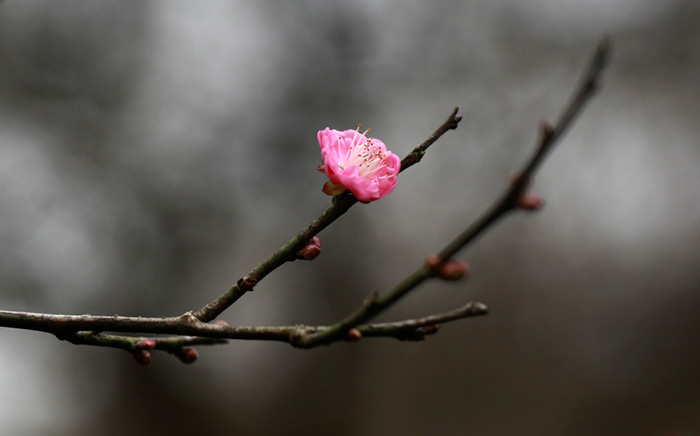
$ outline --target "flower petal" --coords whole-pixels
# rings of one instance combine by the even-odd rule
[[[391,193],[397,184],[397,176],[400,170],[400,161],[398,157],[386,149],[385,144],[380,140],[373,138],[368,138],[362,133],[357,130],[348,130],[342,131],[326,128],[317,134],[323,162],[319,168],[324,171],[330,180],[324,185],[323,192],[329,195],[337,195],[349,189],[360,202],[371,202]]]

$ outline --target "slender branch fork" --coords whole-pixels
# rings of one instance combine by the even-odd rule
[[[487,306],[477,302],[470,302],[459,308],[443,313],[420,318],[386,323],[367,323],[427,280],[440,276],[440,269],[453,260],[454,256],[507,214],[516,210],[532,210],[538,208],[538,198],[527,191],[537,169],[598,88],[601,74],[609,58],[610,38],[604,37],[599,44],[568,104],[554,124],[541,123],[539,138],[533,154],[524,164],[499,199],[479,218],[452,241],[393,288],[383,293],[374,293],[367,297],[361,306],[341,320],[331,326],[231,326],[222,321],[211,322],[248,292],[270,273],[284,264],[295,260],[296,254],[315,236],[331,224],[358,202],[349,192],[335,197],[330,207],[315,220],[216,299],[200,309],[175,317],[153,318],[118,316],[70,315],[6,311],[0,311],[0,326],[46,332],[75,344],[112,347],[131,351],[140,363],[150,363],[149,350],[157,349],[173,353],[186,363],[192,362],[183,351],[194,345],[211,345],[223,343],[230,339],[241,340],[266,340],[284,342],[300,348],[309,348],[344,340],[352,341],[365,337],[391,337],[403,340],[421,340],[426,336],[437,332],[441,324],[470,317],[488,314]],[[428,148],[448,131],[456,129],[461,119],[455,108],[444,123],[424,142],[413,150],[402,160],[401,172],[419,162]],[[166,336],[144,337],[140,334],[153,334]],[[126,333],[130,335],[118,335],[113,333]]]

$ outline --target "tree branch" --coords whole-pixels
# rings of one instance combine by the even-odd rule
[[[61,335],[56,335],[59,339],[67,341],[75,345],[86,345],[108,347],[121,349],[132,352],[144,348],[142,344],[148,341],[152,341],[153,345],[146,348],[153,349],[174,352],[186,346],[207,345],[225,344],[229,340],[218,338],[214,338],[187,336],[159,337],[134,337],[130,336],[116,335],[87,331],[78,331],[78,332]]]
[[[604,37],[598,46],[579,84],[554,127],[542,123],[539,142],[533,155],[524,165],[500,199],[482,216],[439,252],[438,257],[442,262],[446,262],[507,213],[518,208],[519,200],[524,194],[533,175],[545,156],[553,147],[583,108],[585,104],[594,94],[598,84],[600,75],[608,60],[610,48],[609,37]],[[435,266],[423,265],[392,289],[383,294],[372,294],[364,301],[363,305],[345,318],[329,328],[305,337],[298,346],[310,348],[322,344],[330,343],[347,334],[350,329],[373,318],[384,311],[419,285],[436,274]]]
[[[441,323],[487,314],[488,309],[483,304],[472,302],[460,308],[441,314],[394,322],[368,324],[367,322],[384,311],[429,278],[438,277],[446,278],[442,273],[455,255],[506,214],[516,209],[532,209],[532,203],[526,204],[527,189],[534,174],[546,155],[561,137],[597,89],[600,76],[609,56],[610,43],[605,37],[599,45],[579,84],[555,125],[541,124],[539,140],[534,154],[525,163],[503,194],[489,210],[428,261],[387,292],[371,294],[360,307],[339,322],[329,326],[229,326],[222,322],[209,323],[246,293],[252,290],[259,281],[284,263],[295,260],[297,252],[316,235],[337,219],[356,203],[357,199],[348,193],[335,197],[331,206],[320,216],[218,298],[195,312],[188,312],[179,317],[152,318],[116,316],[58,315],[24,312],[0,311],[0,326],[48,332],[71,343],[118,348],[132,352],[139,363],[146,364],[150,362],[149,350],[158,349],[173,353],[183,362],[190,363],[196,359],[196,353],[188,346],[220,344],[228,339],[249,340],[268,340],[288,343],[296,347],[309,348],[337,341],[356,340],[362,337],[391,337],[403,340],[421,340],[427,335],[437,332]],[[449,130],[456,129],[461,119],[455,108],[446,121],[423,143],[410,152],[402,161],[402,171],[419,162],[428,148]],[[151,338],[103,333],[105,332],[171,335]]]
[[[245,276],[240,279],[236,284],[216,299],[194,313],[199,320],[206,322],[213,320],[245,294],[253,289],[259,281],[286,262],[295,260],[295,255],[304,245],[308,241],[349,210],[358,200],[349,192],[333,198],[333,204],[320,216],[283,246]],[[457,115],[458,108],[455,108],[445,122],[425,141],[409,153],[401,162],[401,171],[403,171],[421,160],[426,150],[444,134],[448,131],[456,129],[462,117]]]
[[[227,339],[244,340],[262,340],[283,342],[296,345],[308,335],[327,330],[329,326],[230,326],[225,323],[203,323],[190,314],[171,318],[155,318],[78,315],[61,315],[6,311],[0,311],[0,326],[42,331],[56,335],[60,339],[79,345],[104,346],[132,351],[144,349],[143,341],[154,341],[146,348],[173,352],[185,346],[227,343]],[[422,328],[474,316],[485,315],[488,310],[484,304],[471,302],[462,307],[442,314],[426,316],[422,318],[388,323],[368,324],[357,327],[364,337],[393,337],[404,340],[409,340],[420,334]],[[149,337],[106,334],[102,330],[159,334],[175,334],[184,336],[160,337]]]
[[[466,318],[475,316],[479,316],[488,314],[488,308],[484,304],[476,302],[470,302],[459,308],[440,314],[427,316],[422,318],[395,322],[370,324],[359,326],[358,329],[362,334],[363,337],[394,337],[401,340],[407,340],[414,341],[424,339],[425,335],[437,333],[441,324]]]

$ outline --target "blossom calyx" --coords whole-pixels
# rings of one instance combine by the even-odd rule
[[[374,138],[367,138],[366,133],[361,133],[359,129],[340,131],[328,128],[319,131],[317,136],[321,150],[323,164],[318,168],[328,176],[329,180],[324,186],[323,192],[329,195],[337,196],[348,190],[360,201],[366,203],[377,200],[391,193],[396,185],[401,165],[400,159],[392,152],[387,150],[383,142]]]

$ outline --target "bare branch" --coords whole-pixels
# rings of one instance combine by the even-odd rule
[[[209,322],[217,317],[246,293],[253,290],[254,286],[267,275],[286,262],[295,260],[295,255],[304,245],[308,241],[345,213],[356,203],[357,199],[348,192],[333,198],[333,204],[320,216],[287,243],[275,252],[247,275],[239,280],[237,284],[225,292],[215,300],[193,313],[202,322]],[[456,115],[459,108],[455,108],[445,122],[425,141],[409,153],[401,162],[401,172],[420,161],[428,147],[438,140],[447,131],[456,129],[462,117]]]
[[[610,48],[609,38],[605,37],[599,44],[578,86],[554,127],[542,122],[540,126],[540,135],[538,143],[532,156],[523,166],[499,200],[492,206],[490,210],[468,228],[441,251],[438,255],[443,259],[447,259],[453,256],[489,227],[509,212],[515,210],[518,205],[518,200],[526,190],[536,170],[544,158],[562,136],[575,118],[594,94],[597,88],[601,73],[608,60]]]
[[[78,331],[78,332],[61,335],[57,335],[59,339],[64,340],[76,345],[87,345],[116,348],[125,350],[129,352],[141,349],[153,349],[174,352],[186,346],[209,345],[224,344],[229,341],[225,339],[188,336],[160,337],[136,337],[101,333],[86,331]],[[150,341],[154,345],[146,347],[141,345]]]
[[[462,249],[509,212],[518,209],[535,209],[539,198],[526,192],[533,175],[543,159],[561,137],[597,89],[600,76],[608,58],[610,46],[609,38],[604,38],[598,47],[575,92],[554,126],[543,123],[540,128],[540,138],[533,156],[527,161],[501,197],[486,213],[422,266],[389,291],[371,294],[357,310],[332,326],[229,326],[222,322],[209,323],[247,292],[252,291],[258,282],[281,265],[294,259],[300,248],[354,205],[358,200],[348,193],[335,197],[331,206],[319,217],[217,299],[195,312],[188,312],[179,317],[152,318],[115,316],[59,315],[23,312],[0,311],[0,326],[48,332],[72,343],[117,348],[130,351],[141,365],[150,363],[149,350],[157,349],[174,353],[183,362],[190,363],[196,359],[196,353],[188,347],[195,345],[210,345],[224,343],[227,339],[279,341],[303,348],[309,348],[337,341],[356,340],[365,337],[392,337],[403,340],[421,340],[427,335],[436,333],[441,323],[487,314],[488,309],[483,304],[472,302],[460,308],[444,313],[421,318],[387,323],[366,324],[369,320],[384,311],[423,282],[432,277],[447,276],[438,272]],[[460,120],[456,107],[446,121],[422,144],[409,153],[402,162],[402,171],[420,161],[426,149],[449,130],[456,129]],[[116,333],[160,334],[171,336],[149,338],[111,334]]]
[[[457,128],[459,123],[462,119],[462,117],[457,115],[459,108],[455,107],[453,111],[445,122],[425,141],[409,153],[401,162],[401,172],[420,161],[424,155],[426,150],[444,134],[449,130],[453,130]]]
[[[0,326],[41,331],[54,334],[60,339],[79,345],[88,345],[117,348],[132,352],[140,349],[174,352],[186,346],[219,344],[226,343],[227,339],[246,340],[265,340],[283,342],[298,346],[304,346],[306,336],[327,330],[329,326],[230,326],[223,323],[208,324],[199,321],[189,313],[179,317],[167,318],[155,318],[79,315],[59,315],[23,312],[0,311]],[[422,318],[395,322],[363,325],[358,328],[362,335],[368,337],[392,337],[404,340],[417,340],[416,336],[427,333],[419,329],[459,319],[486,314],[488,309],[481,303],[471,302],[464,306],[442,314],[427,316]],[[103,330],[129,332],[175,334],[185,336],[157,337],[127,336],[104,333]],[[150,342],[148,348],[142,344]]]
[[[476,302],[470,302],[463,306],[443,314],[432,315],[417,319],[386,323],[368,324],[357,328],[362,333],[363,337],[394,337],[401,340],[410,340],[414,341],[424,339],[425,335],[437,333],[440,325],[445,323],[462,319],[469,317],[485,315],[488,313],[488,309],[484,304]]]
[[[500,199],[480,218],[440,251],[438,255],[443,262],[448,260],[506,214],[518,207],[518,200],[524,193],[538,166],[547,153],[560,138],[596,90],[600,75],[608,59],[610,48],[609,38],[605,37],[599,44],[579,84],[554,127],[543,125],[538,146],[532,158],[527,161]],[[435,268],[427,265],[423,265],[392,289],[382,295],[374,295],[355,311],[329,328],[304,338],[302,347],[311,347],[332,342],[345,335],[348,330],[375,317],[419,285],[435,275]]]

